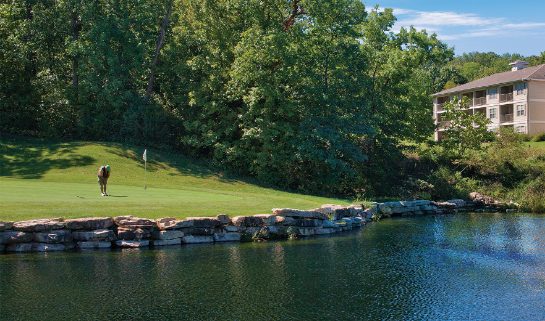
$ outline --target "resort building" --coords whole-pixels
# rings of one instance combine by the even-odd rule
[[[444,112],[444,104],[455,97],[459,98],[468,97],[470,102],[467,112],[485,114],[490,121],[488,129],[495,132],[501,127],[512,127],[517,132],[532,135],[545,132],[545,64],[528,68],[528,62],[520,61],[511,62],[512,70],[507,72],[499,73],[483,78],[449,89],[444,90],[433,95],[434,107],[434,120],[436,125],[435,140],[438,141],[442,139],[449,124],[440,118]]]

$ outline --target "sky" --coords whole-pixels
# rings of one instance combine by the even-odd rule
[[[418,29],[424,29],[437,34],[440,39],[455,48],[456,54],[477,51],[481,52],[512,53],[518,53],[524,55],[535,55],[545,51],[545,0],[472,0],[363,0],[368,10],[377,5],[383,8],[394,8],[394,14],[398,19],[395,28],[413,26]]]

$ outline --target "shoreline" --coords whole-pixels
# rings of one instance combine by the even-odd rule
[[[260,242],[272,240],[295,239],[320,235],[332,235],[360,228],[370,222],[389,217],[454,214],[458,212],[487,212],[510,211],[505,206],[484,204],[484,203],[457,199],[444,202],[436,202],[425,200],[399,201],[375,203],[369,209],[359,205],[344,206],[329,204],[310,210],[283,208],[272,209],[272,214],[259,214],[248,216],[236,216],[232,218],[224,214],[220,214],[215,217],[190,217],[180,220],[173,218],[150,219],[130,216],[78,218],[74,219],[42,219],[14,222],[0,222],[0,254],[5,253],[71,251],[95,249],[132,248],[151,248],[165,246],[181,246],[185,244],[232,242]]]

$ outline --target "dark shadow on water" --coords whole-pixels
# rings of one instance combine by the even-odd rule
[[[39,140],[19,140],[2,139],[0,142],[0,176],[11,176],[28,179],[35,179],[40,178],[47,172],[52,169],[63,169],[89,165],[95,162],[95,159],[89,156],[83,156],[75,154],[75,149],[83,144],[76,142],[47,142]]]

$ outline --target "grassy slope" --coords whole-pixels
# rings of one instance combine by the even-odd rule
[[[141,158],[143,148],[117,144],[86,142],[71,142],[67,143],[25,139],[0,139],[0,220],[17,220],[46,217],[78,217],[102,215],[110,216],[131,214],[153,218],[169,216],[177,217],[214,215],[221,213],[240,215],[267,213],[274,207],[312,208],[325,203],[347,204],[346,200],[333,199],[290,193],[261,187],[235,179],[231,179],[212,171],[206,166],[187,159],[181,155],[148,150],[148,161],[147,190],[144,190],[144,170]],[[109,197],[100,197],[96,174],[99,165],[107,163],[112,166],[112,175],[109,181]]]

